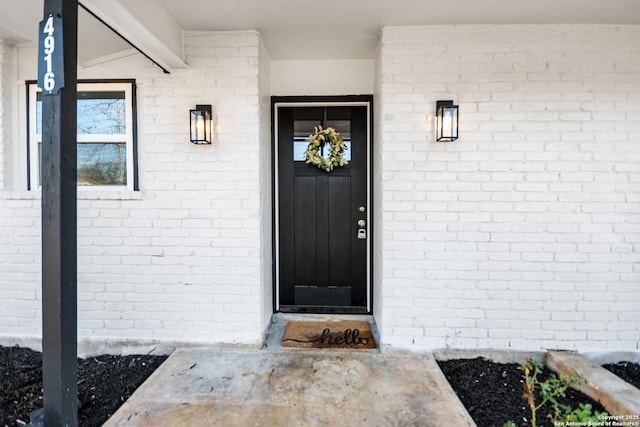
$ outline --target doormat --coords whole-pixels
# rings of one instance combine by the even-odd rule
[[[369,323],[362,321],[334,321],[330,322],[314,321],[289,321],[282,342],[282,347],[321,348],[334,348],[367,349],[378,348],[374,338]]]

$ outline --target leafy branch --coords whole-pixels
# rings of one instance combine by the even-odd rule
[[[558,421],[582,421],[597,420],[599,415],[607,415],[598,412],[592,413],[592,409],[590,404],[579,404],[579,409],[573,409],[568,405],[561,405],[557,400],[558,397],[564,397],[566,390],[570,387],[575,387],[587,384],[587,381],[583,375],[574,372],[570,375],[561,375],[551,374],[548,378],[543,381],[538,378],[542,373],[543,369],[542,363],[528,358],[525,363],[520,365],[517,369],[523,372],[523,383],[524,393],[523,398],[527,399],[531,414],[531,426],[536,427],[537,417],[537,413],[545,404],[550,403],[553,409],[553,414],[549,414],[549,417]],[[503,427],[516,427],[516,424],[510,420]]]

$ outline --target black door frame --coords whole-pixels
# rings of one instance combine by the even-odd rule
[[[373,181],[373,95],[343,95],[339,96],[271,96],[271,130],[272,142],[271,146],[272,164],[272,249],[273,256],[272,275],[273,308],[274,312],[280,312],[279,289],[279,236],[278,223],[279,219],[278,194],[278,142],[277,138],[278,124],[278,107],[340,106],[366,106],[368,110],[368,128],[367,149],[368,153],[367,166],[367,242],[367,302],[366,309],[359,311],[351,311],[345,312],[338,307],[334,312],[348,314],[358,313],[371,314],[373,310],[373,284],[372,280],[373,274],[373,191],[372,187]],[[318,311],[312,308],[308,309],[300,308],[300,313],[312,313]]]

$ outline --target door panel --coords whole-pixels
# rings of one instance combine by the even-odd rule
[[[332,179],[328,179],[329,183],[329,209],[328,240],[331,268],[327,268],[329,275],[327,284],[348,284],[352,282],[350,275],[351,262],[350,257],[351,241],[349,221],[345,221],[344,218],[349,218],[351,181],[349,177],[336,177]]]
[[[358,227],[358,220],[368,221],[368,143],[369,109],[367,105],[349,106],[280,106],[276,104],[277,130],[277,171],[278,255],[277,281],[279,311],[356,312],[368,311],[368,223],[365,227]],[[301,154],[308,143],[308,137],[319,125],[337,128],[349,149],[349,164],[327,172],[305,163]],[[367,238],[358,238],[358,231],[362,228]]]
[[[294,283],[301,284],[313,284],[316,280],[318,270],[322,268],[319,264],[318,255],[318,247],[317,234],[311,231],[307,233],[301,232],[294,233],[294,238],[295,262],[293,266],[295,270]],[[295,179],[294,192],[294,216],[295,220],[294,225],[294,230],[305,230],[308,224],[316,224],[318,220],[316,198],[316,177],[298,177]]]

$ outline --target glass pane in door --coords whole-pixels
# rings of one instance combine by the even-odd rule
[[[309,135],[314,134],[316,126],[321,126],[320,120],[294,120],[293,161],[306,161],[305,155],[309,142]],[[351,155],[350,120],[328,120],[325,127],[333,127],[336,131],[340,133],[345,143],[346,149],[343,156],[347,161],[351,161]],[[324,157],[329,158],[330,150],[328,142],[322,150]]]

